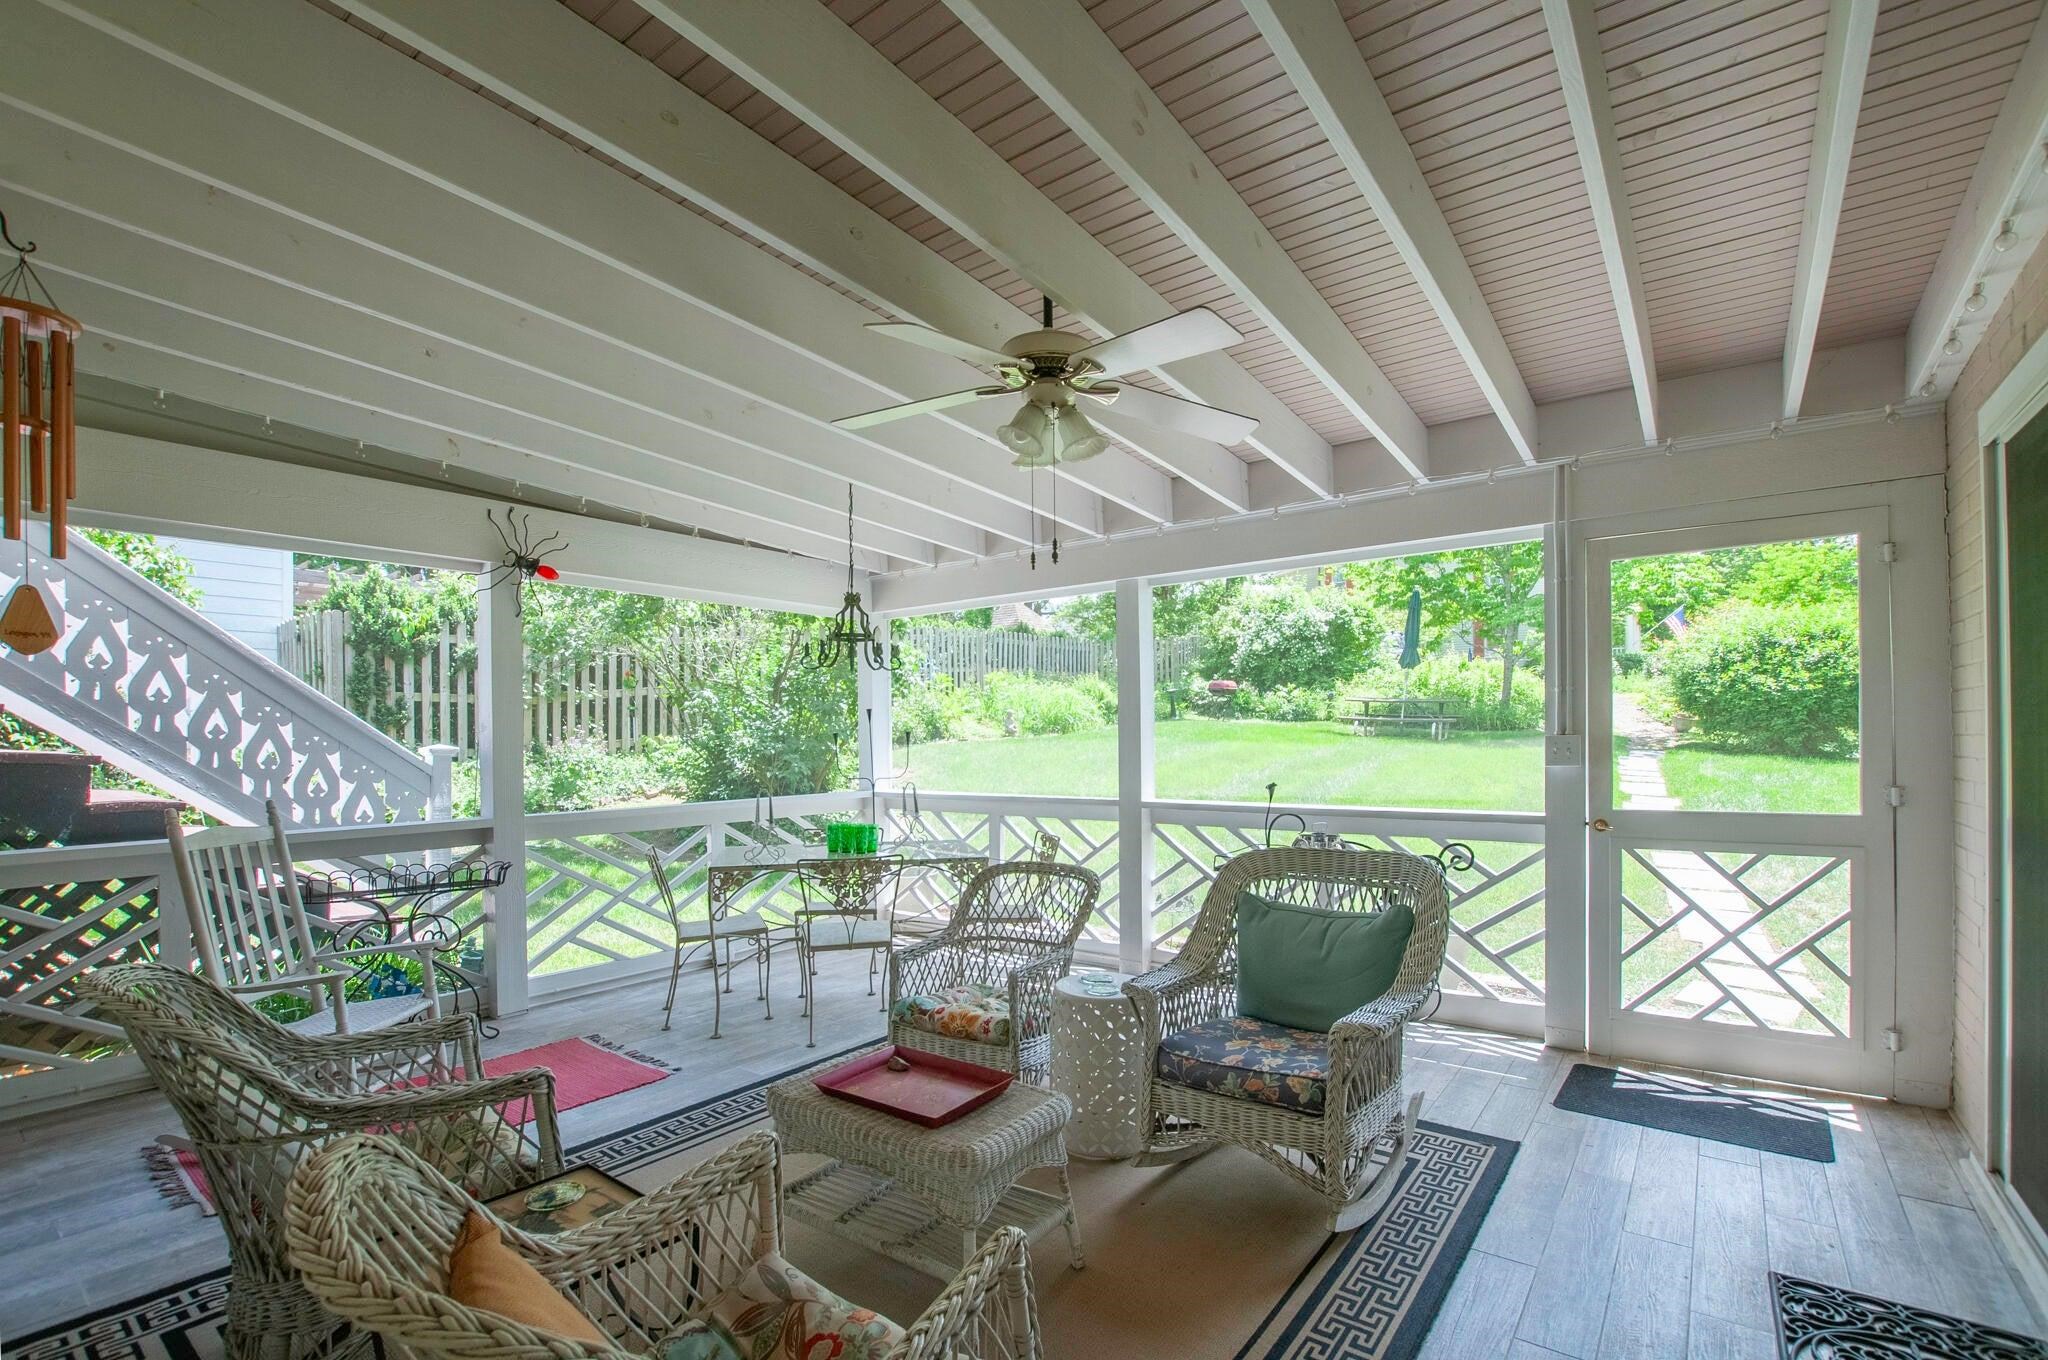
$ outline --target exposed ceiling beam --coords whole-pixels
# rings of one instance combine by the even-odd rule
[[[1333,0],[1244,0],[1247,9],[1428,300],[1524,462],[1536,461],[1537,439],[1534,402],[1505,339],[1408,142]]]
[[[2048,186],[2044,186],[2044,147],[2048,147],[2048,16],[2036,23],[1909,327],[1906,348],[1906,391],[1942,394],[1952,385],[2036,245],[2048,234]],[[1997,245],[2009,221],[2014,235],[2004,250]],[[1951,334],[1957,340],[1954,354],[1946,352]],[[1981,284],[1982,293],[1975,307],[1969,301]]]
[[[1783,420],[1797,420],[1803,400],[1821,316],[1879,10],[1879,0],[1831,0],[1828,19],[1818,109],[1809,161],[1801,234],[1784,356]]]
[[[862,38],[815,0],[649,0],[643,7],[825,135],[921,206],[1100,333],[1120,333],[1161,319],[1174,310],[1164,298]],[[1262,423],[1247,443],[1287,470],[1315,495],[1331,494],[1330,445],[1227,355],[1210,354],[1168,366],[1158,373],[1179,394],[1256,418]],[[788,248],[788,236],[813,230],[800,215],[770,203],[742,204],[736,194],[720,212]]]
[[[345,8],[522,109],[538,115],[669,190],[753,232],[836,282],[907,318],[992,346],[1037,324],[983,284],[553,0],[340,0]],[[1172,436],[1112,414],[1103,423],[1114,433],[1233,508],[1243,508],[1244,477],[1242,461],[1214,443]],[[1156,520],[1170,509],[1161,476],[1119,454],[1059,469],[1059,475]],[[944,390],[894,344],[869,346],[845,362],[906,398]],[[939,417],[990,441],[1011,410],[991,407]],[[975,380],[964,367],[945,381],[957,388]],[[816,344],[801,325],[786,337],[799,345]]]
[[[1078,0],[1045,0],[1023,7],[1004,0],[946,0],[947,5],[1172,229],[1413,477],[1426,479],[1429,469],[1426,428],[1349,329]]]
[[[601,355],[610,346],[666,369],[670,403],[701,424],[811,463],[827,477],[918,500],[936,512],[1022,544],[1032,536],[1028,480],[980,454],[938,425],[849,436],[828,425],[845,394],[869,402],[871,384],[848,381],[717,316],[677,309],[690,296],[671,277],[704,273],[699,256],[679,249],[694,228],[754,256],[758,251],[386,46],[309,6],[271,6],[227,0],[202,12],[85,1],[10,15],[10,44],[47,53],[30,79],[9,81],[0,98],[492,297],[514,301],[579,334],[574,343]],[[777,269],[843,309],[819,311],[817,325],[840,324],[856,338],[866,310],[779,265]],[[734,361],[752,346],[770,348],[777,358],[766,370]],[[459,182],[411,165],[400,152],[468,176]],[[339,122],[331,125],[281,102],[287,93]],[[1084,493],[1075,512],[1088,521],[1100,502]],[[49,10],[89,14],[84,28]]]
[[[1595,9],[1595,0],[1543,0],[1543,9],[1558,70],[1634,390],[1644,443],[1659,440],[1658,384],[1651,330]]]

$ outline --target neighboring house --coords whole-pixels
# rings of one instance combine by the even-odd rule
[[[1007,603],[993,607],[991,627],[997,631],[1020,628],[1036,633],[1049,633],[1054,631],[1053,624],[1026,603]]]
[[[200,596],[199,612],[217,626],[229,632],[268,660],[277,659],[277,627],[294,613],[294,575],[290,551],[248,547],[195,539],[163,537],[160,541],[192,562],[192,585]]]

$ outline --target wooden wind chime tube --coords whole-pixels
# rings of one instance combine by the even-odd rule
[[[74,338],[83,328],[63,314],[16,299],[0,297],[0,516],[7,540],[20,540],[24,535],[24,494],[28,509],[49,516],[51,554],[61,559],[67,555],[69,503],[77,496],[74,402]]]

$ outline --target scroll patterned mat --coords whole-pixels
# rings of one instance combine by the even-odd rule
[[[2048,1345],[2020,1334],[1846,1290],[1773,1272],[1771,1278],[1781,1352],[1785,1360],[2048,1360]]]
[[[595,1035],[565,1039],[484,1060],[484,1071],[488,1078],[537,1067],[554,1072],[557,1114],[665,1079],[676,1070],[659,1058],[630,1050]],[[171,1203],[181,1207],[195,1205],[208,1217],[217,1213],[213,1197],[198,1159],[177,1138],[167,1136],[141,1150],[156,1189]],[[521,1122],[531,1122],[530,1111]]]
[[[1069,1271],[1061,1234],[1043,1240],[1034,1265],[1047,1356],[1117,1356],[1119,1360],[1414,1360],[1520,1145],[1423,1121],[1391,1205],[1372,1225],[1335,1237],[1323,1232],[1321,1203],[1248,1153],[1226,1148],[1167,1170],[1077,1160],[1070,1169],[1085,1247],[1094,1265]],[[10,1343],[8,1360],[219,1360],[227,1276],[218,1270]],[[655,1187],[766,1122],[765,1081],[588,1142],[568,1153],[643,1190]],[[940,1283],[852,1244],[791,1223],[785,1252],[833,1289],[906,1323],[930,1302]],[[792,1155],[784,1177],[801,1174],[813,1162]]]
[[[1825,1113],[1790,1099],[1760,1097],[1694,1082],[1583,1063],[1574,1064],[1553,1101],[1556,1108],[1824,1163],[1835,1161],[1832,1130]]]

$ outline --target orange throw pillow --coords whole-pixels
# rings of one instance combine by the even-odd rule
[[[565,1296],[554,1288],[535,1268],[503,1242],[494,1223],[472,1209],[454,1244],[449,1261],[449,1296],[467,1306],[495,1313],[511,1320],[564,1337],[606,1346],[611,1341]]]

